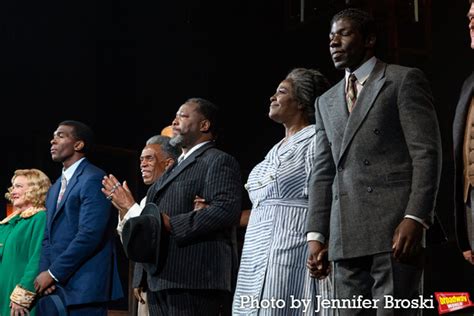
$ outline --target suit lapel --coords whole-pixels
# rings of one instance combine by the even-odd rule
[[[51,185],[50,192],[51,192],[48,197],[47,211],[52,215],[48,217],[48,225],[52,223],[52,219],[57,210],[57,204],[56,202],[59,194],[61,183],[61,178],[60,176],[52,186]]]
[[[467,116],[470,105],[474,87],[474,72],[469,78],[467,85],[461,92],[461,96],[460,96],[456,110],[456,114],[454,119],[453,126],[454,152],[456,153],[461,152],[460,148],[463,144],[466,125]]]
[[[331,118],[335,132],[335,136],[342,140],[344,133],[349,116],[347,108],[345,97],[345,79],[342,79],[337,85],[333,92],[328,97],[328,114]]]
[[[340,161],[353,138],[355,134],[367,116],[374,103],[375,100],[382,88],[385,82],[385,72],[386,64],[382,62],[378,61],[375,66],[371,74],[367,80],[356,102],[356,104],[347,121],[343,137],[338,161]]]
[[[64,204],[67,199],[69,194],[77,183],[78,183],[78,179],[87,164],[88,163],[86,159],[82,161],[75,171],[73,175],[69,181],[67,185],[66,190],[59,204],[60,205],[55,204],[56,207],[54,213],[51,220],[52,223],[64,205]],[[54,201],[55,203],[59,194],[59,193],[61,178],[56,182],[59,182],[58,188],[56,193],[55,196],[56,197]]]
[[[163,175],[161,179],[153,186],[153,190],[147,196],[147,201],[153,202],[155,197],[157,193],[165,187],[174,179],[186,169],[195,162],[197,157],[198,157],[208,149],[214,147],[214,142],[211,142],[204,145],[198,149],[189,156],[178,165],[175,162],[175,165]]]

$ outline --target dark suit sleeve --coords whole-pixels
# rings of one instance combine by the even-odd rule
[[[428,81],[420,70],[416,69],[410,69],[406,74],[399,88],[398,99],[398,106],[400,122],[412,162],[412,185],[409,200],[406,208],[405,215],[412,215],[431,223],[438,189],[441,171],[441,156],[442,154],[440,133],[436,113],[434,109],[432,96]]]
[[[101,191],[102,184],[101,183],[102,178],[99,174],[87,179],[81,184],[79,220],[77,233],[64,252],[56,258],[55,257],[49,269],[54,276],[62,283],[68,279],[98,248],[100,244],[105,238],[105,233],[107,229],[110,218],[112,216],[110,204]]]
[[[44,231],[44,236],[42,241],[42,245],[40,258],[39,265],[39,271],[44,271],[48,269],[51,263],[49,259],[50,259],[50,248],[48,224],[45,224]],[[46,200],[48,200],[51,190],[49,190],[47,194]],[[52,212],[47,210],[47,218],[49,218],[49,212]]]
[[[39,271],[43,271],[47,270],[51,263],[49,260],[50,256],[49,237],[49,233],[47,225],[45,225],[44,237],[42,242],[42,246],[40,260],[39,267],[40,267]]]
[[[136,288],[143,287],[145,282],[141,282],[145,279],[144,278],[146,279],[146,272],[145,272],[142,264],[138,262],[135,262],[134,267],[133,275],[132,280],[132,288]]]
[[[171,233],[174,237],[178,245],[184,245],[194,239],[207,235],[219,230],[223,230],[238,224],[240,215],[241,201],[241,184],[240,169],[235,159],[228,155],[219,155],[209,164],[207,173],[204,182],[203,198],[209,203],[209,207],[199,211],[190,211],[186,213],[177,215],[170,218],[172,229]]]
[[[328,140],[320,111],[321,104],[319,97],[315,103],[315,109],[316,121],[315,125],[316,131],[315,137],[316,147],[315,159],[309,180],[308,189],[308,195],[309,209],[306,228],[306,232],[317,232],[322,234],[327,240],[329,236],[329,223],[331,210],[332,196],[332,186],[336,172],[330,144]]]

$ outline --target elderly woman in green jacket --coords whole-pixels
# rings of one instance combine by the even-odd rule
[[[15,315],[35,315],[34,306],[36,295],[33,283],[39,268],[39,261],[46,219],[45,204],[45,198],[51,183],[49,179],[42,171],[35,169],[20,169],[15,171],[12,180],[12,185],[4,196],[13,204],[13,212],[0,222],[0,315],[4,316]]]

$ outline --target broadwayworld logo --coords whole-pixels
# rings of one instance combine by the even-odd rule
[[[465,292],[435,292],[435,297],[438,302],[438,310],[439,314],[442,314],[458,310],[472,306],[474,306],[469,297],[469,293]]]

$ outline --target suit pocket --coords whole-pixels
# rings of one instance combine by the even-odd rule
[[[386,175],[386,181],[389,183],[394,183],[407,182],[412,180],[412,172],[408,171],[403,171],[405,172],[393,172]]]

